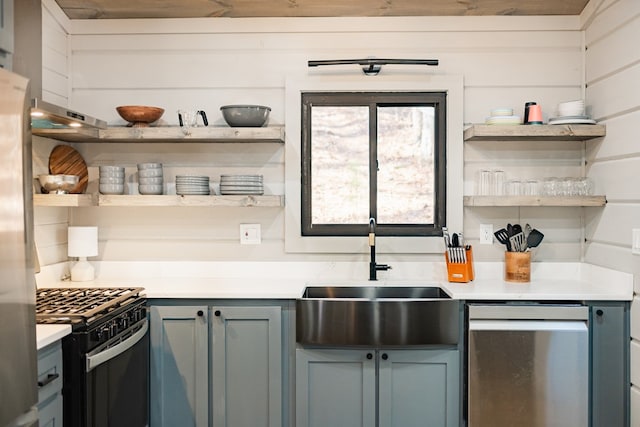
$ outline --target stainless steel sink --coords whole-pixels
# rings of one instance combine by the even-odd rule
[[[322,287],[307,287],[296,303],[296,335],[298,343],[311,346],[353,346],[396,347],[430,345],[454,345],[459,342],[460,304],[458,300],[453,300],[438,286],[416,286],[406,287],[384,286],[324,286]]]

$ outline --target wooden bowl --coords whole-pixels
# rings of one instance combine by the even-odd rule
[[[157,121],[164,114],[164,109],[158,107],[144,106],[120,106],[115,108],[120,116],[134,127],[148,127],[150,123]]]

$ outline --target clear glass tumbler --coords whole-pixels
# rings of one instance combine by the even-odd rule
[[[493,190],[491,194],[500,196],[504,195],[505,175],[504,170],[493,170]]]

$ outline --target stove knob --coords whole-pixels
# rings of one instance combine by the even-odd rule
[[[123,329],[127,329],[127,328],[129,325],[129,319],[127,316],[123,316],[120,320],[120,327]]]

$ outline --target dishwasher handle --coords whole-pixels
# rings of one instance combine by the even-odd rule
[[[551,321],[547,320],[469,320],[469,331],[547,331],[551,332],[558,331],[583,331],[587,333],[588,329],[586,321],[555,320]]]
[[[489,319],[502,320],[588,320],[589,316],[589,307],[580,305],[493,305],[469,304],[468,311],[470,320],[478,319],[491,320]]]

